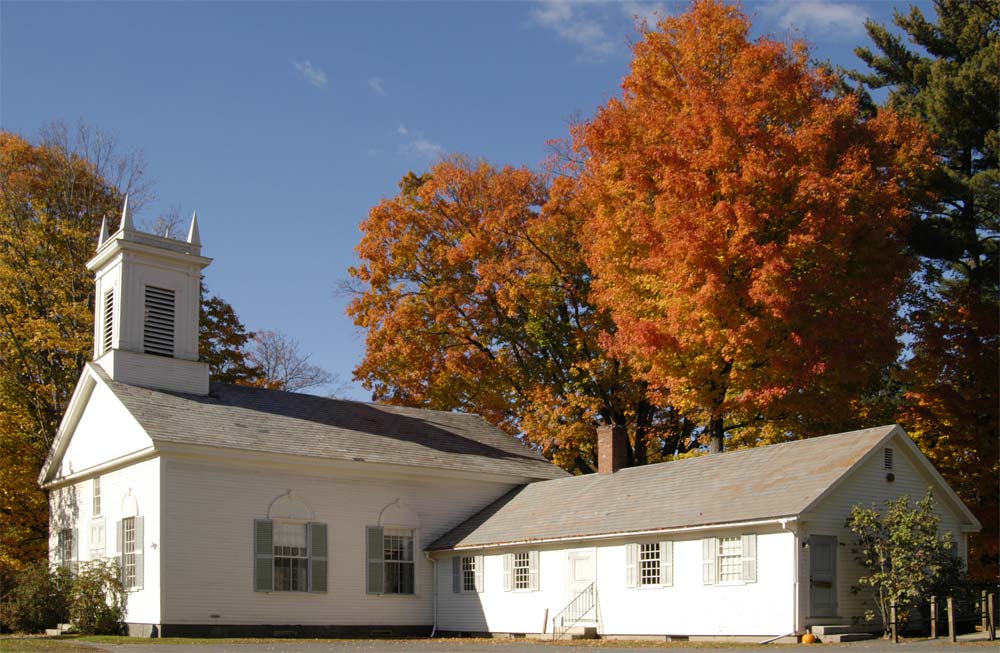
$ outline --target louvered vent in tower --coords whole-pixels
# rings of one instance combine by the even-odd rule
[[[114,290],[113,288],[104,294],[103,303],[102,341],[103,349],[102,353],[112,350],[113,338],[114,310]]]
[[[884,448],[883,453],[883,457],[884,469],[889,470],[893,469],[893,448]]]
[[[143,344],[144,352],[164,356],[173,356],[174,352],[175,300],[175,290],[160,288],[153,286],[145,286],[145,306]]]

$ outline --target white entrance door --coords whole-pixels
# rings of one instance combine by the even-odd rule
[[[596,553],[594,549],[577,549],[568,552],[567,589],[566,603],[570,601],[589,586],[596,581]],[[596,618],[596,614],[592,610],[580,623],[593,622]]]
[[[810,617],[836,617],[838,612],[837,597],[837,538],[833,536],[810,535],[808,539],[810,568]]]

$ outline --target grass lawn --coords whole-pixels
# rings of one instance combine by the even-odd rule
[[[25,653],[48,652],[71,653],[99,653],[108,651],[102,645],[184,645],[214,645],[218,646],[246,644],[317,643],[338,643],[352,649],[375,644],[380,647],[425,649],[436,644],[459,650],[466,646],[528,646],[551,647],[567,646],[597,648],[686,648],[703,648],[708,649],[757,647],[754,643],[722,642],[687,642],[600,640],[566,640],[552,641],[528,639],[473,638],[369,639],[249,638],[144,638],[120,636],[86,636],[68,635],[54,638],[39,636],[5,636],[0,639],[0,653]]]

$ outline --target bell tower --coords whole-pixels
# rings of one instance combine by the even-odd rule
[[[96,254],[86,265],[95,274],[96,290],[94,338],[94,360],[112,379],[127,384],[157,389],[203,395],[208,393],[209,376],[208,365],[198,360],[198,332],[201,272],[212,260],[201,256],[201,245],[196,213],[192,218],[187,238],[183,240],[137,231],[133,223],[132,213],[126,196],[119,230],[109,235],[106,220],[102,225]]]

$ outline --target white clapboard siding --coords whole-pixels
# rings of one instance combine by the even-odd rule
[[[91,542],[93,524],[103,525],[104,546],[100,548],[105,558],[118,559],[119,551],[116,535],[116,525],[125,517],[142,517],[143,537],[141,554],[142,566],[138,574],[143,589],[127,592],[127,621],[132,623],[161,624],[159,584],[160,580],[160,460],[155,458],[101,474],[101,516],[93,516],[92,483],[90,478],[50,492],[50,554],[55,556],[59,528],[75,528],[79,538],[77,549],[79,563],[84,564],[94,559],[96,551]]]
[[[276,467],[243,467],[170,459],[164,462],[164,493],[171,498],[165,505],[164,550],[171,551],[170,568],[163,585],[164,623],[395,625],[430,625],[433,618],[432,563],[422,554],[425,546],[509,490],[511,485],[477,481],[364,475],[342,475],[326,472],[307,475]],[[253,592],[252,542],[253,520],[266,518],[269,505],[289,489],[314,512],[308,520],[327,524],[328,570],[326,593]],[[395,523],[419,518],[415,546],[415,596],[366,594],[365,527],[376,525],[381,511],[385,528],[412,525]],[[443,561],[446,594],[452,593],[450,560]],[[387,506],[400,499],[409,513]]]
[[[794,583],[793,563],[794,539],[792,534],[775,528],[759,533],[757,538],[758,576],[755,583],[705,586],[702,582],[702,546],[700,537],[685,534],[685,539],[671,540],[672,586],[629,588],[626,576],[628,542],[613,540],[596,544],[598,593],[601,607],[601,628],[605,634],[659,635],[672,634],[705,635],[767,635],[787,633],[793,629]],[[520,633],[541,633],[547,608],[550,622],[544,626],[551,632],[551,622],[570,599],[567,586],[568,554],[575,546],[567,544],[562,546],[542,546],[539,553],[539,591],[503,591],[503,554],[527,548],[484,552],[484,592],[480,594],[451,592],[451,564],[441,564],[439,576],[439,628],[446,631]],[[740,531],[722,531],[721,536],[743,535]]]
[[[883,452],[877,451],[852,475],[828,497],[823,501],[815,512],[807,517],[806,529],[808,533],[836,536],[841,546],[837,546],[838,594],[839,616],[846,618],[863,617],[866,610],[874,606],[865,592],[851,593],[851,587],[863,572],[853,553],[853,537],[845,525],[853,505],[876,505],[883,509],[887,500],[903,495],[911,496],[911,504],[924,496],[932,480],[918,465],[908,447],[896,437],[889,442],[893,452],[893,469],[885,470]],[[936,511],[941,519],[941,531],[950,531],[955,536],[959,554],[963,558],[967,555],[966,536],[959,531],[960,517],[948,503],[939,498]],[[801,572],[804,579],[809,577],[809,549],[804,548],[801,557]],[[803,583],[803,617],[808,620],[808,583]],[[886,474],[891,472],[896,479],[891,483],[886,480]]]
[[[96,382],[89,401],[84,409],[62,460],[59,474],[65,475],[86,470],[96,465],[151,447],[152,442],[139,425],[105,384]]]

